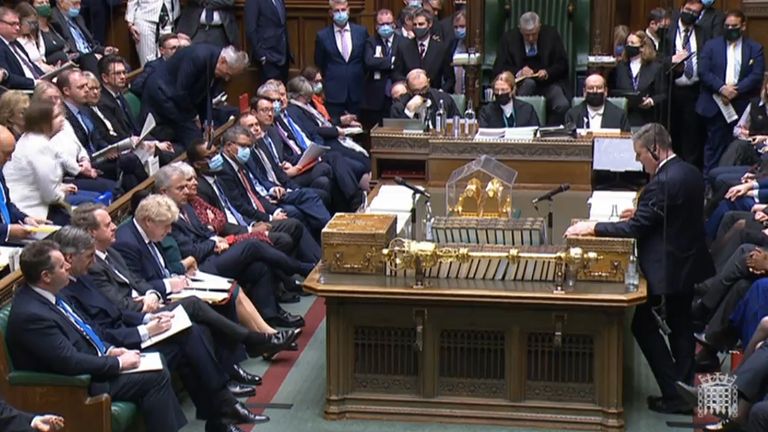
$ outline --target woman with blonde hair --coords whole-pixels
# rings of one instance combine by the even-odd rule
[[[638,127],[648,123],[660,121],[662,109],[667,99],[665,83],[662,64],[656,61],[656,52],[652,41],[643,30],[628,34],[621,60],[611,74],[609,81],[609,88],[612,96],[623,96],[627,98],[627,116],[631,127]]]
[[[0,124],[5,125],[13,134],[17,141],[24,131],[24,115],[30,102],[28,96],[24,93],[18,90],[10,90],[0,95]]]
[[[481,108],[478,114],[478,122],[480,127],[485,128],[506,128],[519,127],[540,126],[540,122],[532,104],[518,100],[515,96],[516,85],[514,76],[509,71],[499,73],[492,82],[494,99],[492,103],[486,105]]]

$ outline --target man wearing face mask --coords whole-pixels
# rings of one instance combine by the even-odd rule
[[[480,110],[478,116],[478,123],[481,128],[502,128],[525,127],[536,127],[540,126],[538,117],[532,105],[514,98],[515,86],[515,82],[514,78],[510,72],[503,72],[493,80],[494,99],[494,103],[484,105]]]
[[[365,43],[369,36],[365,27],[349,22],[349,8],[347,0],[329,0],[329,13],[333,21],[331,25],[319,31],[316,35],[314,61],[320,69],[325,81],[326,108],[332,118],[339,118],[345,114],[358,114],[363,91],[363,84],[365,76],[364,61]]]
[[[90,71],[95,74],[98,74],[98,68],[97,64],[98,60],[97,54],[101,55],[110,54],[117,54],[118,49],[111,46],[103,46],[95,39],[88,29],[83,18],[80,14],[81,4],[81,0],[61,0],[56,2],[56,7],[52,9],[51,13],[50,26],[57,32],[64,37],[70,46],[74,47],[80,55],[78,62],[81,68]]]
[[[414,69],[408,74],[407,79],[408,94],[404,95],[399,102],[394,103],[391,109],[390,116],[394,118],[428,119],[433,127],[435,123],[435,116],[441,101],[445,110],[447,119],[460,115],[459,111],[450,95],[430,87],[429,80],[425,71],[421,69]]]
[[[703,167],[703,149],[702,142],[706,139],[701,117],[691,107],[695,104],[699,94],[700,79],[699,66],[704,45],[710,36],[705,30],[695,25],[704,6],[697,0],[687,0],[682,7],[680,12],[673,18],[663,44],[664,49],[662,62],[666,71],[674,64],[678,65],[673,72],[665,77],[671,85],[671,100],[669,108],[669,127],[675,152],[686,161],[698,167]]]
[[[746,18],[740,10],[733,10],[726,15],[724,35],[710,40],[704,47],[700,63],[701,92],[696,103],[696,112],[705,118],[707,137],[704,147],[704,173],[717,166],[721,157],[731,140],[734,119],[727,119],[713,98],[718,98],[723,104],[732,106],[738,116],[743,113],[751,98],[759,96],[765,65],[762,45],[743,35],[746,28]]]
[[[365,65],[368,72],[364,85],[364,96],[361,106],[362,113],[361,118],[364,128],[369,129],[380,122],[382,118],[386,116],[391,106],[392,102],[389,96],[394,79],[392,77],[395,67],[396,58],[395,54],[400,44],[405,43],[405,39],[395,32],[393,13],[387,9],[383,9],[377,12],[376,21],[376,35],[371,36],[366,42],[365,49]]]
[[[652,42],[656,51],[659,53],[663,53],[663,42],[667,33],[670,22],[668,13],[666,9],[659,7],[651,10],[648,17],[648,25],[645,32],[648,37]]]
[[[630,127],[625,111],[606,100],[608,89],[604,77],[599,74],[592,74],[585,79],[584,96],[584,101],[580,104],[573,107],[566,113],[565,120],[565,124],[572,124],[581,129],[597,130],[598,129],[620,129],[626,132],[630,132]]]
[[[558,30],[551,26],[542,25],[539,16],[534,12],[526,12],[520,16],[518,27],[505,33],[500,42],[498,53],[493,68],[493,74],[497,75],[504,71],[509,71],[518,79],[524,79],[518,84],[517,92],[518,96],[539,95],[546,97],[549,123],[554,125],[561,124],[564,115],[570,105],[565,93],[568,86],[568,57]]]
[[[718,37],[723,35],[725,17],[725,13],[721,10],[715,7],[715,0],[700,0],[704,7],[704,8],[698,21],[697,25],[708,32],[713,37]]]
[[[437,35],[433,35],[432,31],[434,19],[432,14],[426,10],[422,9],[417,11],[414,16],[414,30],[415,38],[400,45],[396,53],[396,69],[395,80],[404,79],[409,72],[415,69],[421,69],[425,70],[433,88],[442,90],[446,92],[453,92],[455,85],[455,77],[452,65],[452,54],[450,45]]]
[[[465,54],[468,52],[467,47],[467,26],[466,13],[462,10],[452,15],[452,21],[453,37],[450,43],[452,56],[454,57],[458,54]],[[455,66],[454,68],[455,82],[454,94],[464,94],[465,74],[465,69],[460,66]]]

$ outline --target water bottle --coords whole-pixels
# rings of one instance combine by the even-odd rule
[[[637,292],[639,285],[639,272],[637,266],[637,259],[635,255],[631,253],[628,265],[625,274],[625,281],[627,292]]]
[[[439,103],[439,107],[436,113],[435,118],[435,126],[434,131],[439,135],[445,134],[446,122],[446,112],[444,106],[444,101],[440,99]]]
[[[466,135],[472,137],[476,133],[475,129],[476,121],[476,115],[473,109],[472,99],[467,97],[467,107],[464,114],[464,118],[466,127],[465,126]]]
[[[459,138],[461,134],[461,120],[458,114],[453,117],[453,137],[455,138]]]
[[[430,201],[425,202],[425,214],[424,235],[426,241],[433,241],[432,229],[434,218],[432,212]]]

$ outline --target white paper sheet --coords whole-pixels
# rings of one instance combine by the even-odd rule
[[[140,363],[138,367],[130,370],[121,371],[120,374],[129,374],[143,372],[158,371],[163,369],[163,365],[160,353],[156,352],[150,352],[146,353],[141,353]]]
[[[186,329],[191,327],[192,323],[188,315],[182,305],[179,305],[172,310],[173,316],[170,329],[162,333],[152,336],[141,344],[141,348],[145,348],[151,346],[176,334]]]
[[[717,94],[712,94],[713,99],[718,106],[721,112],[725,118],[728,123],[736,121],[739,117],[732,104],[725,104],[723,101],[721,96]]]
[[[599,137],[594,139],[593,152],[593,169],[598,170],[605,170],[614,172],[637,171],[642,172],[643,168],[641,163],[635,160],[635,154],[632,138],[601,138]]]

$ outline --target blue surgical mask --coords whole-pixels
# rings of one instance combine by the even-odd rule
[[[274,114],[275,116],[279,116],[281,112],[282,108],[282,106],[281,101],[273,101],[273,106]]]
[[[209,160],[208,161],[208,165],[209,171],[214,172],[219,172],[223,168],[224,160],[222,156],[222,155],[218,153]]]
[[[68,11],[68,16],[72,18],[79,16],[80,12],[80,10],[81,9],[72,7]]]
[[[316,94],[321,94],[323,91],[323,84],[321,83],[315,83],[313,86],[313,92]]]
[[[333,13],[333,20],[337,25],[342,27],[346,25],[349,19],[349,13],[346,11],[337,11]]]
[[[384,39],[386,39],[390,37],[394,34],[394,29],[392,25],[386,24],[379,26],[377,30],[378,34]]]
[[[457,27],[459,28],[455,28],[455,35],[457,39],[463,40],[466,36],[466,27]]]
[[[249,147],[239,147],[238,149],[237,156],[236,154],[237,160],[242,164],[246,164],[249,159],[251,155],[251,151]]]
[[[704,7],[710,7],[714,4],[715,0],[701,0],[701,4],[702,3]]]
[[[422,7],[422,0],[409,0],[408,2],[408,6],[412,7],[416,7],[418,8]]]

